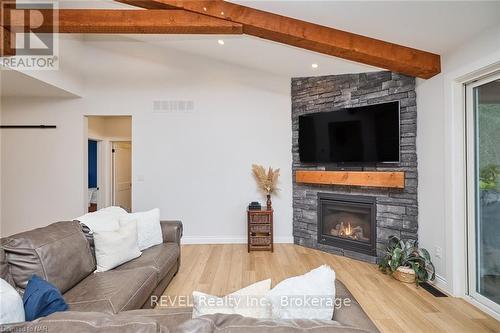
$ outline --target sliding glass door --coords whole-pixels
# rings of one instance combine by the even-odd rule
[[[467,235],[468,241],[469,295],[500,314],[500,75],[494,75],[466,85],[467,114],[468,162],[468,231]]]

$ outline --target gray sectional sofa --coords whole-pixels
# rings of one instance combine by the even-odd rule
[[[113,314],[128,310],[151,307],[150,296],[160,296],[179,269],[180,263],[180,241],[182,234],[182,223],[178,221],[161,221],[163,243],[144,250],[141,256],[110,271],[95,273],[96,263],[92,237],[88,230],[77,221],[56,222],[48,226],[13,235],[2,239],[2,278],[12,284],[22,294],[31,276],[35,274],[47,280],[59,288],[71,311],[94,311]]]
[[[264,320],[232,315],[214,314],[191,320],[192,308],[149,309],[152,305],[151,296],[160,296],[180,268],[180,240],[182,236],[182,223],[178,221],[162,221],[161,226],[163,237],[163,243],[145,250],[141,256],[107,272],[95,273],[96,265],[92,236],[88,229],[77,221],[55,223],[45,227],[18,234],[1,239],[0,266],[0,277],[10,283],[22,294],[31,276],[36,274],[52,283],[59,288],[70,308],[68,312],[60,312],[34,321],[0,326],[2,332],[126,332],[174,332],[183,333],[198,332],[202,333],[223,332],[307,332],[315,333],[332,332],[379,332],[375,326],[352,295],[340,281],[336,281],[337,298],[350,298],[351,306],[335,309],[333,321],[301,320]]]

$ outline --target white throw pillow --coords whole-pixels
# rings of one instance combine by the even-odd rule
[[[307,319],[332,320],[335,303],[335,273],[328,265],[323,265],[303,275],[285,279],[275,286],[266,296],[269,301],[272,305],[272,319]]]
[[[92,213],[88,213],[82,216],[78,217],[74,219],[85,225],[92,231],[111,231],[119,229],[119,218],[114,215],[115,214],[105,213],[94,212]]]
[[[193,312],[192,317],[196,318],[203,315],[219,313],[228,314],[238,314],[243,316],[263,319],[271,317],[271,310],[269,302],[265,298],[266,293],[270,290],[271,284],[271,279],[267,279],[253,284],[228,295],[224,297],[219,297],[195,291],[193,293]]]
[[[74,219],[84,224],[92,231],[111,231],[116,230],[120,228],[119,221],[120,217],[125,216],[128,214],[123,208],[114,206],[110,206],[99,210],[95,212],[85,214],[79,217]]]
[[[128,212],[124,209],[118,206],[110,206],[101,209],[94,213],[108,213],[113,215],[118,218],[119,218],[128,214]]]
[[[0,279],[0,325],[13,323],[24,322],[25,320],[25,314],[24,309],[23,302],[19,294],[6,280]]]
[[[144,212],[139,212],[125,215],[121,216],[119,222],[120,226],[126,225],[132,221],[137,221],[137,230],[138,246],[141,251],[155,245],[161,244],[163,240],[162,232],[160,222],[160,210],[157,208],[152,210]]]
[[[94,236],[95,250],[97,265],[97,271],[102,272],[107,271],[138,257],[142,254],[137,245],[137,226],[136,222],[130,222],[125,226],[121,227],[117,230],[113,231],[95,231]]]

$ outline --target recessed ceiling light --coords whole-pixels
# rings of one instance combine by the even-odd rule
[[[318,68],[318,64],[314,63],[310,66],[314,69],[317,69]]]
[[[224,40],[219,39],[218,42],[219,45],[224,45],[224,43],[225,45]]]

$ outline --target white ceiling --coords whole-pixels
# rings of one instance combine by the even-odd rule
[[[313,1],[276,0],[272,1],[255,0],[251,1],[233,0],[233,2],[268,11],[396,43],[437,53],[444,54],[451,51],[482,31],[500,23],[500,1]],[[222,61],[290,77],[348,73],[378,70],[377,68],[356,63],[249,36],[235,35],[231,36],[155,35],[135,35],[130,37],[139,41],[204,56]],[[108,7],[115,8],[124,6],[110,0],[100,1],[71,1],[71,7],[85,8],[91,6],[98,8]],[[86,35],[86,40],[102,39],[104,36]],[[222,46],[217,44],[217,39],[224,39],[226,45]],[[314,71],[311,67],[311,63],[317,63],[320,67]],[[115,36],[106,36],[111,42]]]
[[[166,53],[169,48],[233,64],[288,77],[293,77],[363,72],[381,70],[378,68],[329,56],[282,44],[250,36],[236,35],[231,36],[197,35],[182,36],[168,35],[130,35],[124,36],[159,47],[165,48]],[[86,40],[98,39],[103,37],[86,35]],[[217,44],[219,39],[224,40],[224,45]],[[318,65],[317,69],[312,68],[313,63]]]
[[[331,27],[436,53],[441,55],[451,51],[471,38],[488,28],[500,24],[500,1],[496,0],[491,1],[431,1],[427,0],[411,1],[378,1],[368,0],[362,1],[304,0],[228,0],[231,2]],[[60,8],[135,8],[110,0],[69,0],[59,2]]]
[[[263,10],[308,21],[323,25],[428,51],[440,54],[449,52],[487,28],[500,24],[500,1],[343,1],[305,1],[283,0],[265,1],[255,0],[251,1],[231,0],[233,2]]]
[[[302,1],[286,0],[264,1],[250,1],[232,0],[244,5],[380,39],[441,54],[451,52],[459,46],[483,31],[500,23],[500,1],[386,1]],[[83,40],[96,41],[108,41],[128,39],[136,43],[147,52],[147,45],[166,50],[172,49],[214,59],[220,61],[288,77],[323,75],[362,72],[380,69],[249,36],[241,35],[220,36],[208,35],[85,35]],[[109,0],[99,0],[75,1],[59,1],[60,8],[134,8]],[[28,77],[8,75],[2,84],[2,95],[15,93],[17,85],[25,88]],[[38,84],[38,89],[33,89],[35,95],[59,94],[50,87]],[[226,43],[222,46],[217,43],[217,39],[223,39]],[[313,63],[319,64],[319,69],[310,68]],[[27,89],[21,89],[21,93]]]
[[[4,67],[0,67],[0,97],[8,97],[12,96],[25,97],[55,97],[74,98],[76,95],[30,76],[17,71],[8,69]]]

